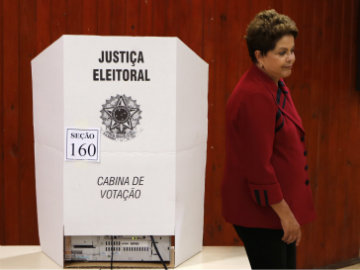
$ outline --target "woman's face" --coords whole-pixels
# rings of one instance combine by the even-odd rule
[[[258,61],[261,67],[263,65],[263,71],[271,77],[273,81],[277,84],[280,78],[284,78],[290,76],[292,69],[292,67],[295,61],[295,52],[294,54],[295,42],[293,35],[286,35],[277,41],[275,48],[272,50],[268,51],[266,55],[261,55],[260,50],[257,54]]]

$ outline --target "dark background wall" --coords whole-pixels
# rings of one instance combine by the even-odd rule
[[[359,0],[322,0],[310,1],[296,0],[290,1],[280,0],[73,0],[2,0],[0,6],[0,161],[0,245],[38,244],[35,193],[31,77],[30,60],[63,34],[134,35],[167,36],[177,36],[210,64],[209,79],[209,127],[206,184],[204,245],[236,245],[240,243],[230,225],[225,223],[221,216],[220,186],[224,165],[224,113],[226,101],[241,74],[249,67],[250,63],[243,37],[248,23],[256,13],[263,9],[274,8],[279,12],[287,14],[297,22],[300,33],[296,41],[297,62],[292,76],[286,80],[303,121],[307,134],[307,147],[309,151],[310,179],[313,190],[318,217],[315,222],[303,228],[303,241],[298,252],[299,259],[298,266],[306,268],[318,267],[346,261],[359,257],[360,237],[360,153],[360,92],[355,90],[356,40]]]

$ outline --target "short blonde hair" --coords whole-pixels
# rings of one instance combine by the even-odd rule
[[[245,37],[250,57],[254,63],[258,62],[255,56],[255,51],[259,49],[263,56],[269,51],[274,49],[276,45],[277,41],[285,35],[293,35],[296,39],[298,32],[298,30],[294,21],[287,16],[282,14],[277,13],[274,9],[270,10],[265,10],[258,13],[255,17],[250,23],[247,28],[247,32]]]

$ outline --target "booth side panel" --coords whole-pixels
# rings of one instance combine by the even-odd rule
[[[203,238],[204,210],[204,191],[205,183],[206,143],[203,143],[189,150],[178,152],[176,160],[177,164],[177,171],[176,176],[177,180],[176,187],[176,212],[175,247],[175,266],[177,266],[194,255],[202,250]]]
[[[39,231],[40,243],[42,248],[45,253],[60,265],[63,265],[63,159],[64,161],[63,150],[64,138],[63,131],[63,40],[59,39],[39,55],[32,62],[33,102],[33,113],[35,148],[35,167],[37,207]]]
[[[177,151],[191,148],[207,140],[208,108],[208,64],[204,61],[179,40],[177,41],[177,62],[176,91],[176,149]]]
[[[206,153],[207,141],[207,119],[208,65],[185,45],[181,41],[177,41],[177,70],[176,121],[177,125],[176,130],[176,216],[175,243],[175,267],[202,250],[204,214],[204,200],[205,178]]]
[[[40,243],[42,250],[46,254],[62,267],[63,264],[63,185],[62,181],[63,175],[63,154],[55,149],[39,143],[35,143],[36,167],[36,190],[37,204],[38,220]]]
[[[63,125],[64,119],[63,115],[64,111],[63,84],[64,86],[63,69],[64,68],[63,61],[64,54],[63,51],[63,39],[59,39],[40,54],[32,60],[33,103],[34,138],[36,142],[52,147],[60,151],[63,151],[64,143],[64,132]]]

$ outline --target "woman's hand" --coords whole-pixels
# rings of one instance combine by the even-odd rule
[[[295,240],[296,242],[296,246],[298,246],[300,242],[301,238],[301,229],[299,224],[295,218],[290,216],[283,219],[281,219],[280,218],[284,233],[282,240],[286,243],[289,244],[294,242]]]
[[[285,200],[283,200],[278,203],[270,205],[279,217],[284,233],[282,240],[283,241],[288,244],[292,243],[296,241],[296,246],[298,246],[300,242],[301,238],[301,229],[299,224]]]

